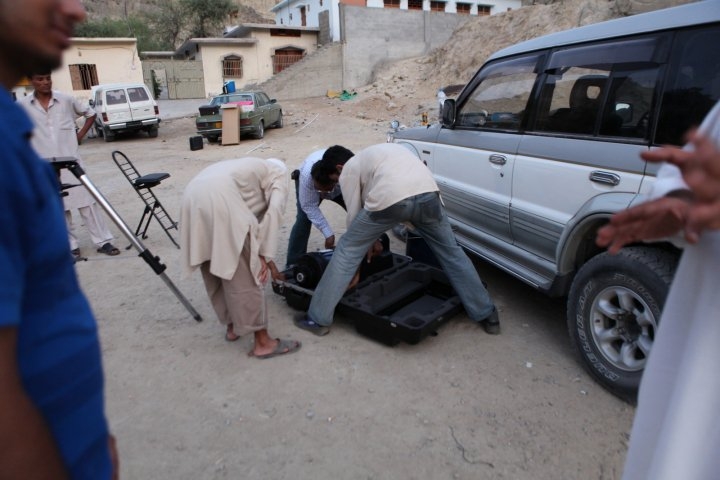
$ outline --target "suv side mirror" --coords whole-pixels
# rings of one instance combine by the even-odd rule
[[[89,102],[90,107],[95,107],[95,103],[93,99],[89,99],[88,104]]]
[[[442,126],[446,128],[453,128],[455,123],[456,111],[456,103],[455,99],[445,99],[443,103],[442,112]]]

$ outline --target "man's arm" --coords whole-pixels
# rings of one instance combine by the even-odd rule
[[[299,202],[301,207],[311,222],[323,235],[326,239],[334,235],[332,228],[319,207],[320,201],[320,195],[315,189],[312,179],[308,172],[307,177],[302,171],[298,185],[299,189],[298,196]]]
[[[68,478],[54,439],[40,414],[24,390],[20,379],[16,357],[17,329],[4,327],[0,331],[0,446],[0,480],[9,479],[63,479]]]
[[[96,114],[90,117],[86,117],[85,122],[82,127],[77,133],[77,139],[79,145],[87,133],[93,125],[96,117]]]
[[[79,99],[75,98],[72,100],[73,104],[72,106],[77,116],[85,116],[85,121],[82,127],[77,133],[77,139],[79,145],[82,140],[93,125],[96,117],[96,112],[87,104],[83,104]]]

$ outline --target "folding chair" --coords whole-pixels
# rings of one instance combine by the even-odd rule
[[[112,157],[117,166],[128,180],[143,201],[145,205],[141,218],[135,231],[135,236],[139,236],[142,228],[142,238],[147,239],[147,232],[151,218],[155,218],[176,247],[180,248],[177,242],[170,233],[171,229],[178,230],[177,222],[173,221],[169,214],[155,195],[151,189],[160,184],[162,180],[169,178],[171,174],[165,173],[153,173],[141,176],[128,157],[119,151],[112,151]]]

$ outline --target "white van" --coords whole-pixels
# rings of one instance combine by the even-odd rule
[[[91,95],[90,103],[96,112],[95,128],[98,136],[103,136],[106,142],[113,141],[118,133],[131,132],[141,130],[146,131],[151,138],[157,137],[160,120],[158,106],[147,86],[141,83],[118,83],[116,84],[102,84],[93,87]]]

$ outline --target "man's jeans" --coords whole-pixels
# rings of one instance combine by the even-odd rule
[[[416,232],[422,236],[435,255],[462,302],[469,317],[478,322],[484,320],[492,313],[494,306],[475,268],[465,253],[457,243],[437,192],[429,192],[404,199],[382,211],[371,212],[364,209],[360,211],[346,232],[340,239],[329,264],[314,292],[308,312],[310,319],[323,326],[332,324],[335,307],[343,296],[350,281],[374,241],[383,233],[399,222],[411,222]]]
[[[312,225],[311,222],[301,207],[299,200],[299,181],[296,177],[295,181],[296,205],[297,212],[295,222],[290,232],[286,262],[286,266],[295,265],[301,256],[307,252],[307,247]],[[346,209],[342,195],[329,200],[333,201],[339,205],[344,209]]]

